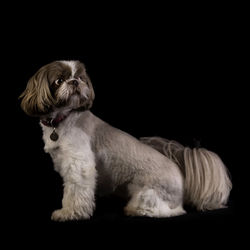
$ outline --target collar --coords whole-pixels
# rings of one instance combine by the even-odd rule
[[[48,127],[52,127],[54,128],[58,127],[60,123],[66,119],[69,115],[69,114],[65,115],[58,115],[54,118],[47,118],[43,120],[41,120],[41,123],[46,126]]]

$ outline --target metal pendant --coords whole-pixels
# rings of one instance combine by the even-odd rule
[[[50,135],[50,139],[53,141],[57,141],[59,137],[57,133],[56,134],[55,129],[54,127],[52,134]]]

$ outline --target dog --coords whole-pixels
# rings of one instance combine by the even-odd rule
[[[95,194],[105,195],[116,193],[128,199],[127,205],[124,209],[126,215],[131,216],[166,217],[177,216],[186,213],[183,207],[184,204],[190,204],[199,210],[216,209],[224,207],[227,203],[232,185],[228,170],[218,155],[203,148],[187,148],[177,142],[158,137],[146,137],[139,139],[109,125],[90,112],[95,96],[91,81],[86,71],[84,64],[79,61],[55,61],[40,68],[28,82],[27,87],[21,95],[21,107],[28,116],[39,117],[41,127],[43,132],[44,150],[51,155],[55,169],[62,177],[64,184],[64,191],[61,209],[52,212],[52,220],[59,221],[89,219],[93,214],[95,207]]]

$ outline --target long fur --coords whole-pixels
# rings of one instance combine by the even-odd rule
[[[50,91],[48,80],[48,69],[50,65],[47,65],[43,67],[32,77],[31,77],[24,92],[20,95],[21,100],[22,98],[21,106],[27,115],[34,116],[38,116],[42,114],[46,114],[51,111],[51,105],[55,105],[55,101]]]
[[[209,210],[224,207],[227,203],[232,185],[227,168],[225,166],[218,155],[203,148],[196,148],[192,149],[184,146],[177,142],[158,137],[145,137],[140,140],[146,144],[151,146],[168,157],[176,163],[182,171],[185,178],[184,186],[185,190],[184,198],[185,202],[193,205],[199,210]]]
[[[28,115],[41,117],[39,119],[50,121],[64,117],[56,128],[50,127],[43,122],[41,124],[45,146],[45,151],[51,155],[55,170],[59,172],[64,182],[64,191],[62,203],[62,208],[53,212],[51,219],[61,221],[79,219],[87,219],[93,214],[95,206],[95,193],[102,195],[114,193],[121,194],[129,200],[124,210],[126,214],[132,216],[166,217],[184,214],[183,204],[186,202],[194,205],[200,210],[220,208],[226,204],[231,187],[231,183],[225,166],[216,154],[204,149],[195,149],[185,148],[179,143],[160,138],[144,138],[139,140],[124,132],[111,126],[97,117],[89,111],[94,99],[94,89],[83,64],[78,61],[56,61],[41,68],[30,80],[25,91],[21,96],[22,100],[21,106]],[[56,131],[58,140],[52,140],[50,136]]]

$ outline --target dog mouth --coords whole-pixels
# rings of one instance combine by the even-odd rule
[[[69,106],[74,108],[78,108],[79,107],[84,106],[90,97],[90,91],[88,87],[78,86],[71,85],[70,88],[64,89],[66,90],[61,89],[61,91],[58,95],[57,103],[56,107],[65,107]]]
[[[80,90],[77,88],[73,90],[71,96],[81,96],[82,95]]]
[[[74,95],[85,98],[87,99],[89,95],[88,96],[89,92],[89,89],[87,87],[73,86],[72,87],[71,92],[71,96],[76,96]]]
[[[89,92],[87,88],[85,91],[81,91],[80,89],[76,89],[71,95],[71,97],[69,99],[69,103],[74,103],[75,106],[81,106],[85,104],[89,98]]]
[[[84,91],[78,88],[77,88],[72,92],[71,97],[79,97],[80,99],[87,100],[89,97],[89,91],[87,90]]]

